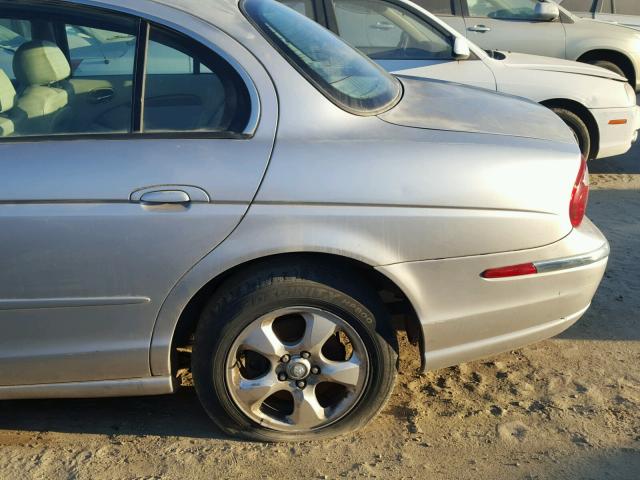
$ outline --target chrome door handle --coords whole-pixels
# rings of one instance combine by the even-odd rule
[[[189,196],[186,192],[178,190],[160,190],[156,191],[145,192],[140,198],[140,203],[153,204],[183,204],[190,203],[191,200]]]
[[[468,31],[476,32],[481,33],[486,33],[491,31],[491,28],[488,27],[484,25],[476,25],[468,28]]]

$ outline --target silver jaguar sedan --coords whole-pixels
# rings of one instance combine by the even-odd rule
[[[273,0],[68,0],[64,1],[0,0],[1,50],[11,58],[11,70],[0,73],[0,399],[166,394],[176,391],[178,372],[190,367],[199,399],[213,420],[227,433],[267,441],[320,438],[350,431],[365,424],[383,407],[393,388],[397,365],[396,327],[402,323],[422,355],[424,369],[436,369],[510,349],[555,335],[573,324],[588,307],[605,270],[609,252],[607,240],[585,216],[589,188],[586,164],[568,127],[546,108],[517,98],[438,81],[392,77],[322,27]],[[98,68],[96,40],[121,53]]]

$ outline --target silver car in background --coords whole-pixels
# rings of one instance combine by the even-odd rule
[[[640,3],[636,0],[557,0],[560,5],[578,16],[606,22],[614,23],[638,29],[640,29]]]
[[[585,216],[588,194],[588,172],[570,130],[549,110],[526,100],[444,82],[394,77],[320,26],[273,0],[161,0],[73,0],[51,3],[0,0],[3,24],[21,30],[27,39],[12,55],[12,74],[0,73],[0,223],[0,399],[166,394],[177,390],[177,370],[190,367],[200,402],[217,425],[229,434],[270,441],[322,438],[358,429],[376,415],[392,392],[397,366],[397,343],[390,316],[397,314],[422,354],[424,369],[435,369],[518,347],[557,334],[576,322],[589,306],[604,273],[609,253],[607,240]],[[127,67],[89,75],[71,69],[67,34],[87,27],[135,41],[136,52]],[[160,67],[172,57],[177,61],[168,71]]]
[[[640,42],[640,32],[625,27],[578,17],[551,0],[451,0],[416,0],[418,4],[437,15],[459,32],[465,32],[468,39],[486,50],[502,50],[575,60],[603,67],[625,76],[636,90],[640,92],[640,51],[637,46]],[[448,10],[442,7],[443,3],[449,5]],[[429,5],[440,6],[436,11]]]

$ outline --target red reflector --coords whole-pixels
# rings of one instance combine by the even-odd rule
[[[583,156],[580,167],[573,189],[570,204],[570,218],[572,226],[576,228],[580,226],[585,216],[589,195],[589,175],[586,160]]]
[[[528,275],[537,274],[537,269],[533,263],[523,264],[510,266],[491,269],[485,271],[480,275],[484,278],[491,279],[504,278]]]

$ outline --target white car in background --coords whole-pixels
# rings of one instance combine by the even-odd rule
[[[607,157],[626,153],[636,139],[640,123],[640,110],[636,103],[635,92],[625,78],[613,72],[596,66],[554,58],[494,51],[488,53],[416,3],[402,0],[335,0],[325,3],[324,11],[314,7],[312,0],[281,0],[286,4],[329,28],[388,70],[398,74],[450,81],[528,98],[553,110],[572,128],[585,157],[590,159]],[[448,4],[450,0],[417,0],[421,4]]]
[[[636,0],[558,0],[560,5],[578,16],[606,22],[614,23],[630,27],[640,29],[640,1]]]

